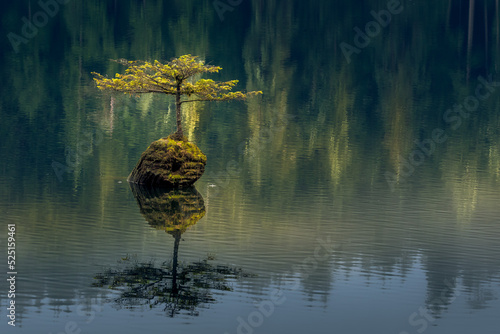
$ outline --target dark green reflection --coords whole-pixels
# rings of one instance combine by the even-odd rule
[[[130,184],[131,189],[139,205],[141,214],[145,217],[149,224],[157,229],[165,230],[168,233],[173,235],[177,240],[176,236],[182,234],[191,226],[197,223],[205,214],[205,206],[203,198],[199,192],[193,187],[182,189],[175,189],[146,187],[134,184]]]
[[[202,196],[194,187],[186,189],[175,189],[151,188],[130,184],[133,193],[139,205],[141,213],[151,226],[165,231],[173,236],[175,240],[172,259],[157,265],[153,261],[147,262],[131,261],[129,257],[122,258],[123,267],[118,269],[109,269],[102,273],[96,275],[94,286],[102,287],[106,286],[111,289],[120,291],[119,297],[115,298],[115,303],[121,307],[129,307],[147,305],[151,308],[161,306],[169,317],[173,317],[183,311],[190,315],[199,315],[198,309],[215,301],[211,290],[232,291],[227,279],[240,277],[243,273],[240,268],[218,265],[212,265],[209,261],[214,259],[210,255],[204,260],[187,264],[179,264],[178,258],[181,236],[190,227],[197,223],[205,214],[205,206]]]

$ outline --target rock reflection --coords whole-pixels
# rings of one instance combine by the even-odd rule
[[[118,291],[119,295],[114,300],[118,307],[129,308],[137,306],[162,307],[170,318],[182,312],[191,315],[197,316],[200,308],[206,308],[208,304],[215,302],[213,290],[226,291],[231,291],[232,287],[229,281],[247,275],[239,268],[211,264],[212,256],[200,261],[181,265],[178,260],[178,252],[182,234],[191,226],[197,223],[205,214],[205,206],[202,196],[194,187],[186,189],[173,189],[151,188],[130,184],[132,191],[139,205],[141,213],[152,227],[163,230],[172,235],[175,239],[172,259],[157,265],[152,261],[148,262],[133,261],[128,256],[120,260],[123,266],[118,269],[111,268],[95,276],[96,281],[93,285],[99,287],[105,287]]]
[[[173,189],[154,187],[145,187],[134,184],[130,184],[131,189],[139,205],[141,213],[149,224],[157,229],[163,230],[172,235],[177,239],[177,235],[184,233],[189,227],[196,224],[205,214],[205,206],[203,198],[199,192],[194,187],[179,189]]]

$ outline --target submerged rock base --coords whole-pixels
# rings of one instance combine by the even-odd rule
[[[141,156],[139,161],[129,176],[127,180],[132,183],[149,186],[155,186],[172,187],[177,188],[190,186],[201,177],[205,169],[206,161],[206,157],[200,149],[194,144],[188,141],[185,137],[178,138],[171,135],[153,142]]]

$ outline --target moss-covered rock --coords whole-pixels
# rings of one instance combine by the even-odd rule
[[[177,140],[170,136],[158,140],[152,143],[142,155],[139,161],[129,176],[128,181],[133,183],[150,186],[164,186],[177,188],[190,186],[201,177],[205,169],[206,161],[206,157],[200,149],[194,144],[190,142],[185,138],[181,138]]]

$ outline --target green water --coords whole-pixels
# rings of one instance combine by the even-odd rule
[[[500,205],[500,24],[499,1],[294,1],[73,1],[47,2],[26,1],[2,3],[0,51],[0,162],[0,212],[4,227],[0,241],[4,261],[0,297],[2,333],[338,333],[497,333],[500,325]],[[189,53],[223,69],[214,80],[239,80],[238,90],[263,90],[263,96],[245,102],[193,103],[183,108],[184,133],[208,155],[205,175],[195,184],[197,190],[171,202],[163,192],[132,190],[125,180],[148,144],[175,131],[175,101],[165,96],[144,95],[140,98],[102,93],[95,88],[90,71],[111,75],[124,69],[108,59],[166,60]],[[8,223],[16,225],[16,328],[8,324],[9,287],[7,280]],[[180,215],[186,221],[197,215],[180,233],[163,227]],[[26,22],[38,23],[34,30]]]

